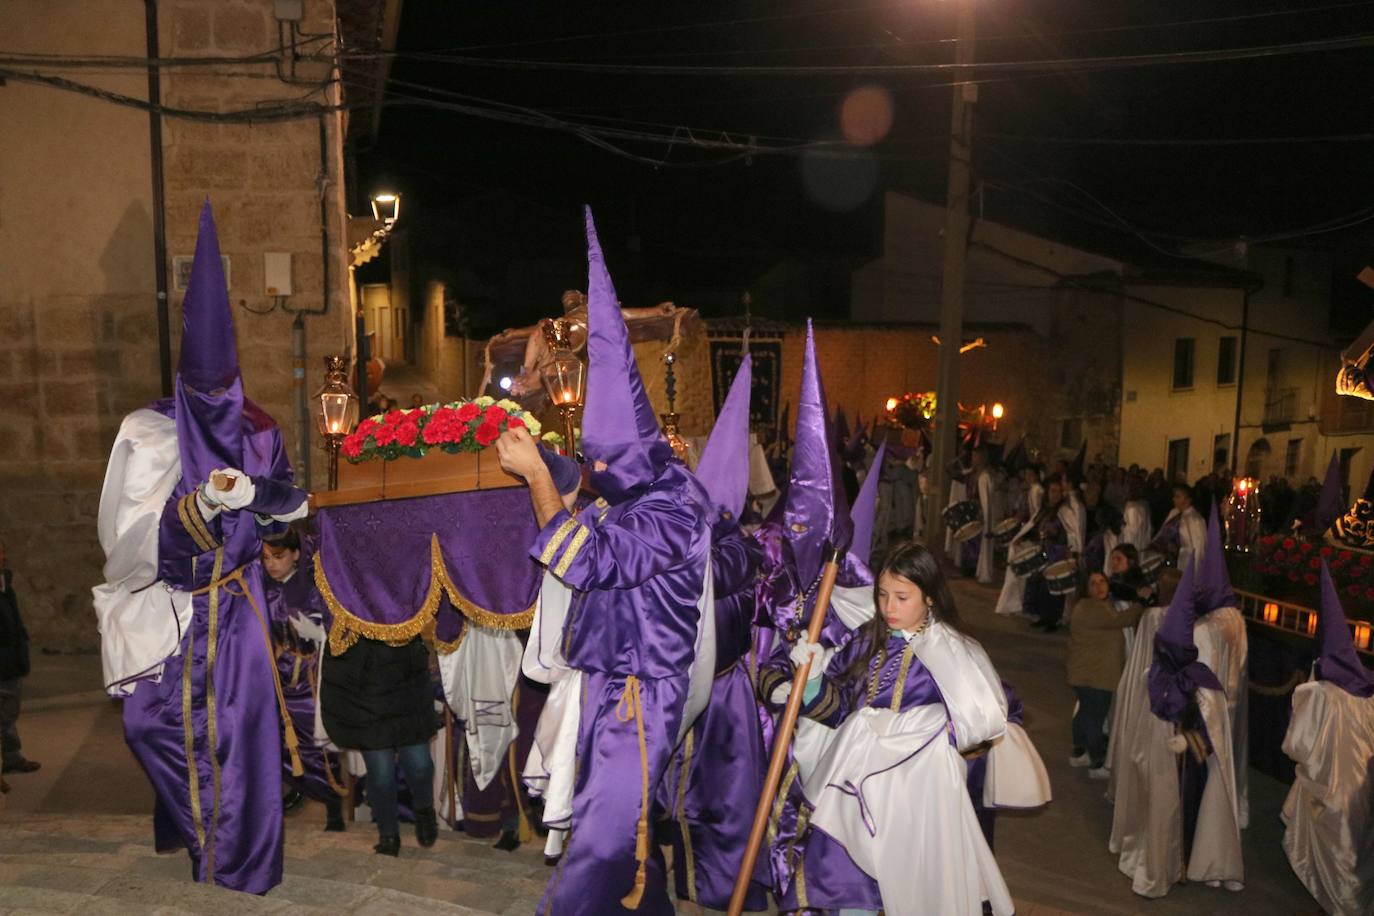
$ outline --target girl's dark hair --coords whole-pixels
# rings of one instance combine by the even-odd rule
[[[940,622],[962,632],[963,626],[950,590],[938,562],[932,553],[922,543],[909,541],[898,544],[886,556],[874,573],[874,616],[859,628],[854,637],[861,649],[845,672],[845,679],[852,682],[861,682],[867,677],[870,665],[886,642],[888,631],[878,600],[878,583],[884,573],[902,577],[918,586],[924,596],[932,602],[929,612]]]
[[[1128,561],[1128,566],[1130,571],[1134,571],[1139,569],[1139,551],[1135,545],[1127,542],[1120,543],[1113,548],[1111,552],[1119,552],[1124,555]]]
[[[297,551],[301,551],[301,544],[299,536],[294,527],[288,527],[280,537],[272,539],[266,540],[267,545],[280,548],[283,547],[290,550]]]

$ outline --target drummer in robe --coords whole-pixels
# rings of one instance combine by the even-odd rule
[[[576,517],[567,511],[534,441],[524,429],[508,430],[497,442],[502,467],[526,480],[540,532],[529,552],[570,592],[562,640],[567,662],[583,676],[576,756],[585,763],[576,771],[570,837],[537,912],[562,914],[673,913],[661,853],[650,841],[650,807],[677,743],[709,694],[714,657],[709,599],[709,497],[664,439],[643,385],[589,211],[586,215],[589,274],[588,342],[589,378],[581,447],[592,467],[589,483],[601,499]],[[705,670],[704,690],[698,695],[694,675]]]
[[[1019,546],[1028,543],[1032,539],[1027,537],[1034,531],[1044,498],[1044,487],[1041,482],[1039,468],[1033,465],[1027,465],[1020,470],[1021,486],[1024,494],[1022,513],[1019,517],[1021,524],[1012,540],[1008,544],[1008,566],[1005,573],[1003,586],[994,612],[1001,615],[1024,615],[1027,610],[1025,603],[1027,577],[1012,567],[1011,558]]]
[[[324,803],[326,810],[326,831],[345,831],[342,809],[342,760],[314,738],[320,650],[326,640],[326,609],[312,578],[301,571],[302,545],[299,534],[290,528],[282,536],[263,543],[263,568],[267,575],[266,594],[278,672],[289,713],[299,742],[299,754],[305,773],[296,777],[291,771],[290,755],[283,751],[284,780],[291,788],[286,804],[289,809],[303,797]]]
[[[155,793],[154,836],[158,851],[188,850],[195,880],[262,895],[280,882],[282,873],[281,729],[294,756],[295,734],[289,716],[284,717],[268,629],[261,558],[262,537],[307,514],[307,494],[294,486],[279,426],[244,395],[229,300],[209,201],[202,210],[190,281],[183,305],[183,327],[174,395],[126,416],[112,451],[100,500],[99,537],[106,556],[105,583],[93,589],[108,693],[122,698],[125,739],[150,779]]]
[[[1072,591],[1072,579],[1066,591],[1056,578],[1053,589],[1047,578],[1053,569],[1061,579],[1063,575],[1062,565],[1075,559],[1073,535],[1078,534],[1077,547],[1082,550],[1081,535],[1076,527],[1077,520],[1075,507],[1064,495],[1065,482],[1062,476],[1050,480],[1046,487],[1046,499],[1035,521],[1035,535],[1050,564],[1028,579],[1026,589],[1026,608],[1037,620],[1031,625],[1047,632],[1055,632],[1063,618],[1067,594]]]
[[[994,524],[1000,521],[1001,512],[1000,501],[985,446],[973,450],[971,474],[974,482],[974,491],[979,504],[982,526],[981,536],[977,538],[978,552],[976,567],[976,578],[979,583],[991,585],[994,581],[995,557]]]

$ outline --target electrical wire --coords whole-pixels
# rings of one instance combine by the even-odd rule
[[[1354,35],[1306,41],[1236,48],[1029,60],[846,65],[715,65],[711,66],[603,64],[581,61],[497,58],[436,54],[425,52],[342,52],[343,59],[373,59],[382,56],[451,64],[481,69],[503,69],[568,72],[608,75],[663,76],[835,76],[894,76],[927,73],[1032,73],[1048,70],[1056,72],[1088,72],[1142,68],[1155,66],[1229,62],[1302,54],[1374,48],[1374,35]]]
[[[1196,147],[1227,146],[1306,144],[1315,143],[1349,143],[1374,141],[1374,132],[1299,136],[1209,138],[1131,138],[1109,137],[1064,137],[1012,134],[997,132],[980,132],[979,139],[1004,142],[1072,146]]]

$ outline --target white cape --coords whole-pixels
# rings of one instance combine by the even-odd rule
[[[512,711],[512,699],[520,670],[523,647],[515,631],[483,628],[468,620],[461,644],[451,653],[438,655],[438,662],[446,700],[454,715],[463,722],[473,777],[478,790],[485,789],[499,772],[510,744],[518,735],[518,727]]]
[[[1168,745],[1175,727],[1151,713],[1147,685],[1148,670],[1153,660],[1153,641],[1166,609],[1153,607],[1143,616],[1115,697],[1108,760],[1112,772],[1107,795],[1115,802],[1109,849],[1119,855],[1118,868],[1132,880],[1132,891],[1148,898],[1163,897],[1181,876],[1195,882],[1223,883],[1238,890],[1243,882],[1240,830],[1248,824],[1248,783],[1246,779],[1247,643],[1243,619],[1234,607],[1210,611],[1195,624],[1194,637],[1200,660],[1214,672],[1225,690],[1198,689],[1197,700],[1215,751],[1208,759],[1208,779],[1201,802],[1191,858],[1184,863],[1182,813],[1176,756]]]
[[[936,622],[913,642],[916,656],[931,672],[946,703],[917,707],[901,713],[867,707],[854,713],[836,731],[808,722],[811,741],[798,740],[796,749],[806,795],[816,806],[810,822],[843,845],[855,864],[879,883],[885,911],[892,916],[922,913],[982,914],[982,901],[989,900],[994,914],[1010,914],[1015,909],[997,864],[984,838],[966,788],[966,765],[959,752],[999,738],[1006,732],[1007,699],[1001,683],[984,650],[975,642]]]
[[[188,592],[171,589],[158,581],[158,540],[163,510],[181,476],[174,420],[148,408],[135,410],[124,418],[111,452],[99,504],[98,537],[107,559],[103,570],[104,582],[93,589],[94,607],[101,636],[104,685],[110,696],[129,696],[140,678],[160,678],[163,661],[176,652],[192,614],[192,599]]]
[[[1282,846],[1295,873],[1325,911],[1340,916],[1374,913],[1374,815],[1371,811],[1371,783],[1374,779],[1374,698],[1359,698],[1328,682],[1311,680],[1294,690],[1292,716],[1282,749],[1297,765],[1296,777],[1281,812],[1286,828]]]

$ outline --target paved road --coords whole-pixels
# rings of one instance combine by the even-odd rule
[[[1067,766],[1072,695],[1063,681],[1065,634],[1044,635],[1028,629],[1024,622],[994,616],[995,591],[963,579],[954,583],[955,596],[972,632],[984,643],[1003,677],[1013,683],[1026,705],[1029,731],[1050,770],[1056,800],[1046,810],[998,819],[996,852],[1014,896],[1035,906],[1022,908],[1034,914],[1057,908],[1084,914],[1245,912],[1249,916],[1319,912],[1313,901],[1293,876],[1280,847],[1282,828],[1278,815],[1287,788],[1258,772],[1251,771],[1251,826],[1245,836],[1247,886],[1239,894],[1193,885],[1177,887],[1166,899],[1151,902],[1135,896],[1106,847],[1112,813],[1099,784]],[[98,656],[36,656],[21,726],[26,753],[45,764],[40,773],[11,776],[13,791],[0,808],[0,823],[24,814],[145,815],[152,810],[152,789],[123,742],[118,705],[102,697]],[[303,812],[288,819],[288,828],[315,830],[318,812]]]

